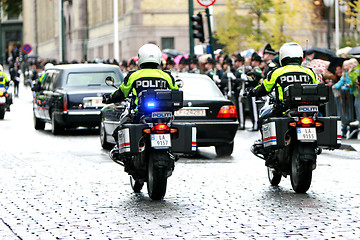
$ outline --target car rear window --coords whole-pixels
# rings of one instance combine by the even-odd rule
[[[200,77],[198,78],[183,78],[183,85],[181,89],[183,90],[184,94],[184,99],[206,99],[219,98],[217,97],[223,98],[223,95],[219,89],[211,79],[209,79]]]
[[[120,81],[115,72],[83,72],[81,73],[69,73],[67,80],[67,85],[71,86],[82,85],[104,85],[106,77],[110,76],[114,78],[115,82],[115,85],[119,85]]]

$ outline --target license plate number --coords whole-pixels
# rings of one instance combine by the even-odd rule
[[[204,109],[181,109],[175,112],[175,116],[206,116],[206,110]]]
[[[5,103],[6,102],[6,98],[4,97],[0,97],[0,103]]]
[[[170,134],[151,134],[151,147],[156,148],[167,148],[171,147],[171,141]]]
[[[316,128],[297,128],[297,134],[298,140],[303,141],[316,141],[317,139]]]
[[[106,105],[102,103],[102,97],[90,97],[88,98],[84,98],[83,100],[85,108],[86,107],[98,107]]]

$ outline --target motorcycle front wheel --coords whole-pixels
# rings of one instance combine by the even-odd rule
[[[313,164],[315,163],[316,159],[316,155],[314,149],[310,144],[298,143],[295,147],[292,155],[291,170],[291,184],[293,188],[296,193],[305,193],[310,187],[312,179]]]
[[[282,173],[278,173],[274,168],[267,167],[268,177],[269,181],[272,186],[278,186],[281,180],[282,175],[280,174]]]
[[[160,200],[165,196],[167,184],[167,169],[163,167],[157,166],[156,162],[168,161],[169,156],[166,151],[150,151],[148,164],[147,175],[147,186],[149,197],[153,200]]]

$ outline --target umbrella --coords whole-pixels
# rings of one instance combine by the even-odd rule
[[[162,54],[161,59],[165,61],[168,59],[168,55],[167,55],[163,53]]]
[[[360,55],[360,45],[359,45],[355,47],[354,47],[348,52],[346,53],[349,55]]]
[[[312,60],[305,66],[311,68],[317,76],[319,80],[323,80],[323,76],[324,74],[327,70],[330,64],[330,62],[329,61],[325,61],[320,59],[314,59]]]
[[[334,57],[337,57],[335,53],[331,50],[323,47],[319,47],[315,46],[309,49],[312,50],[315,52],[315,58],[325,60],[329,60]]]
[[[174,58],[174,62],[177,64],[179,64],[181,59],[183,58],[188,59],[189,57],[190,56],[186,54],[184,55],[179,55]]]
[[[203,54],[205,55],[201,55],[198,59],[199,63],[205,63],[210,56],[211,59],[212,55],[210,54]]]
[[[167,55],[174,58],[179,55],[182,55],[182,53],[174,49],[163,49],[162,52]]]
[[[337,50],[336,54],[338,55],[336,56],[348,55],[348,52],[353,48],[349,47],[343,47],[345,48],[340,48],[342,49]]]

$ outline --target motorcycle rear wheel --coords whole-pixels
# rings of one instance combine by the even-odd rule
[[[4,119],[5,111],[6,111],[5,108],[0,108],[0,119]]]
[[[281,180],[282,175],[280,174],[282,173],[278,173],[274,168],[267,167],[268,178],[271,185],[274,186],[278,186]]]
[[[291,184],[293,188],[296,193],[305,193],[309,189],[311,184],[312,178],[313,165],[316,160],[316,155],[313,147],[309,144],[304,144],[298,143],[295,147],[292,155],[291,170],[291,174],[290,176],[291,180]]]
[[[147,179],[147,185],[148,193],[149,197],[153,200],[160,200],[165,196],[167,184],[167,169],[163,167],[159,167],[154,164],[157,161],[168,161],[169,156],[166,151],[150,151],[148,165],[147,174],[148,172]]]

